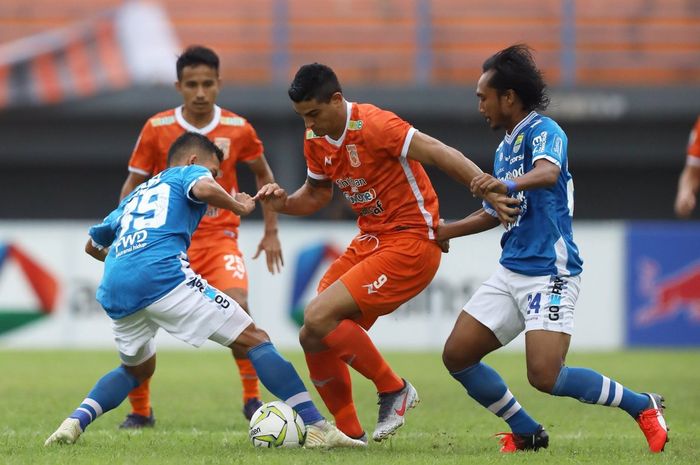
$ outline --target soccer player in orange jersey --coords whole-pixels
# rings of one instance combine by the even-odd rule
[[[340,429],[349,436],[366,441],[367,437],[358,419],[351,392],[349,365],[375,383],[379,396],[379,413],[373,439],[380,441],[392,435],[404,422],[404,414],[419,401],[416,389],[392,370],[377,350],[366,332],[380,316],[390,313],[424,289],[436,273],[441,257],[441,247],[435,240],[435,231],[439,220],[437,196],[421,163],[435,165],[467,186],[481,170],[458,151],[417,130],[394,114],[369,104],[359,104],[346,101],[335,73],[327,66],[316,63],[300,67],[289,89],[295,111],[303,118],[306,128],[304,149],[308,170],[306,183],[291,195],[275,183],[263,187],[256,196],[268,208],[290,215],[310,215],[331,201],[333,184],[340,189],[358,216],[359,233],[352,241],[343,255],[330,266],[318,285],[318,295],[307,305],[300,338],[313,382]],[[518,202],[501,195],[491,198],[506,223],[518,210],[509,206]]]
[[[698,117],[695,125],[690,134],[688,145],[686,163],[679,179],[677,196],[675,202],[675,211],[677,216],[681,218],[689,218],[696,206],[698,192],[700,191],[700,117]]]
[[[220,86],[218,56],[209,48],[193,46],[186,49],[176,62],[177,79],[175,86],[182,96],[184,105],[153,115],[144,126],[129,162],[129,174],[120,193],[122,199],[147,178],[164,170],[167,164],[167,151],[174,140],[187,131],[204,134],[223,150],[224,156],[216,181],[228,192],[234,194],[238,189],[236,166],[239,162],[245,163],[254,173],[258,188],[273,181],[273,174],[264,156],[263,146],[251,124],[237,114],[219,107],[215,104]],[[193,236],[188,254],[192,268],[213,286],[230,296],[248,312],[247,290],[248,277],[242,254],[238,247],[237,240],[240,217],[229,211],[210,206]],[[261,404],[257,374],[245,352],[233,350],[233,355],[238,366],[243,386],[243,412],[248,420]],[[265,252],[268,269],[271,273],[279,272],[284,264],[278,237],[276,213],[263,208],[265,231],[254,258]],[[121,426],[125,428],[137,428],[154,424],[150,401],[149,382],[147,381],[128,395],[133,409]]]

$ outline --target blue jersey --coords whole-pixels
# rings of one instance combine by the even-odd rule
[[[94,244],[101,247],[110,247],[105,263],[103,278],[97,291],[97,299],[112,319],[119,319],[134,313],[158,300],[192,275],[185,252],[189,246],[191,236],[205,213],[207,205],[193,197],[190,191],[199,179],[212,177],[208,169],[198,165],[170,168],[158,174],[139,186],[128,196],[120,202],[119,206],[106,217],[102,223],[92,227],[89,232]]]
[[[514,272],[530,276],[556,275],[575,276],[582,272],[582,262],[576,245],[573,240],[572,226],[573,208],[573,180],[568,170],[567,147],[567,137],[556,121],[532,111],[526,118],[516,125],[511,134],[506,135],[496,150],[493,175],[500,180],[514,179],[530,171],[537,160],[544,159],[557,165],[560,169],[558,180],[554,186],[518,192],[516,196],[521,202],[521,212],[514,223],[508,227],[501,240],[502,251],[500,262],[504,267]],[[498,216],[489,204],[485,202],[484,209],[493,216]]]

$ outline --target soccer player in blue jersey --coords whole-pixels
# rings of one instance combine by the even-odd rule
[[[278,353],[265,332],[257,328],[250,317],[235,300],[213,287],[190,269],[186,253],[192,235],[209,205],[244,215],[252,211],[256,203],[247,194],[237,193],[233,198],[214,180],[224,153],[205,136],[189,132],[176,139],[168,153],[168,168],[136,188],[99,224],[90,229],[85,252],[105,263],[104,275],[97,292],[97,299],[112,319],[112,328],[122,364],[99,380],[78,407],[46,441],[45,445],[60,443],[72,444],[96,418],[119,405],[133,388],[152,376],[156,363],[154,336],[159,328],[198,348],[208,339],[227,347],[245,350],[265,387],[296,410],[307,426],[306,447],[363,447],[365,443],[350,438],[324,419],[313,403],[302,381],[291,364]]]
[[[583,402],[622,408],[638,422],[652,452],[662,451],[668,438],[661,395],[635,392],[591,369],[565,366],[565,360],[573,330],[574,309],[579,290],[582,262],[572,234],[573,184],[568,168],[566,134],[556,122],[536,112],[545,109],[549,101],[544,81],[526,45],[515,45],[501,51],[486,60],[477,87],[479,110],[492,129],[504,129],[506,133],[495,154],[493,175],[481,174],[471,182],[473,193],[482,197],[487,192],[506,193],[520,200],[519,212],[502,236],[500,266],[464,306],[444,347],[443,361],[452,376],[463,385],[473,399],[507,422],[513,432],[501,434],[501,451],[533,450],[548,447],[548,436],[542,425],[529,416],[517,401],[497,372],[481,361],[484,356],[508,343],[525,329],[527,373],[531,385],[545,393],[577,399]],[[443,240],[485,231],[500,225],[491,206],[485,202],[483,207],[466,218],[439,228],[438,239]]]

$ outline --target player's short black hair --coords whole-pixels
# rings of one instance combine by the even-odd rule
[[[335,73],[330,67],[319,63],[313,63],[301,66],[297,72],[288,90],[288,94],[292,101],[297,103],[314,99],[321,103],[327,103],[336,92],[342,92],[341,86]]]
[[[485,73],[490,70],[494,71],[490,79],[489,86],[496,89],[501,93],[511,89],[516,93],[522,102],[526,111],[546,109],[550,101],[547,91],[547,87],[541,71],[537,67],[532,56],[530,47],[524,44],[516,44],[500,51],[488,58],[483,64],[482,71]]]
[[[205,65],[215,70],[218,77],[219,72],[219,66],[220,64],[218,55],[211,49],[200,45],[191,45],[185,49],[183,53],[177,58],[176,67],[178,82],[182,77],[182,72],[185,67],[190,66]]]
[[[168,150],[168,167],[181,158],[193,152],[199,155],[208,157],[211,156],[216,156],[220,163],[223,159],[224,155],[221,149],[205,136],[201,134],[193,132],[186,132],[175,140]]]

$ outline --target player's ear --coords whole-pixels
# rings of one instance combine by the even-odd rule
[[[343,96],[341,92],[335,92],[331,97],[331,98],[330,102],[333,104],[337,104],[342,103],[343,99]]]
[[[196,153],[194,153],[188,156],[187,165],[194,165],[198,161],[198,157]]]

